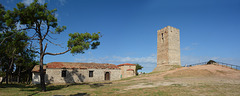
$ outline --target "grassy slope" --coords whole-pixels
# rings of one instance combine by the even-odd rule
[[[179,70],[177,71],[178,75],[168,74],[164,75],[162,79],[160,75],[165,73],[163,72],[156,72],[135,77],[128,78],[121,80],[112,82],[92,83],[79,84],[67,85],[48,85],[47,88],[50,91],[44,92],[39,92],[40,89],[39,86],[32,86],[21,84],[14,84],[6,86],[7,85],[0,85],[0,96],[7,96],[16,95],[20,96],[31,95],[37,96],[41,95],[41,96],[64,95],[70,95],[74,96],[74,95],[78,96],[85,95],[97,95],[104,96],[108,95],[132,96],[146,95],[157,96],[161,95],[166,96],[170,95],[179,96],[184,96],[188,95],[189,96],[204,95],[227,96],[225,95],[232,96],[239,96],[240,94],[239,90],[240,88],[240,83],[227,83],[228,79],[227,78],[225,83],[225,81],[215,82],[199,82],[197,81],[190,84],[186,84],[181,82],[176,82],[173,80],[179,80],[179,79],[184,81],[190,79],[188,80],[199,78],[195,76],[193,77],[188,73],[184,71]],[[162,83],[166,83],[167,82],[172,82],[172,83],[165,85],[161,85],[161,84],[156,86],[156,84]],[[204,75],[199,75],[201,77],[198,77],[203,79]],[[203,74],[208,74],[208,72],[203,72]],[[190,73],[194,72],[196,71],[190,71]],[[209,75],[210,78],[213,75]],[[135,87],[131,87],[133,86],[137,86]],[[172,72],[175,74],[177,73]],[[197,73],[200,74],[202,73]],[[226,79],[221,79],[224,80]]]

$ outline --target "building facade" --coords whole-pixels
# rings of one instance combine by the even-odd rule
[[[113,64],[109,64],[89,63],[83,63],[63,62],[51,62],[44,66],[45,74],[45,82],[48,83],[74,83],[91,82],[108,81],[119,80],[122,78],[130,77],[131,76],[135,76],[135,70],[136,66],[134,67],[135,64],[121,64],[118,66]],[[37,65],[33,68],[32,73],[33,71],[32,79],[32,83],[34,84],[38,84],[40,83],[40,79],[39,66]],[[124,70],[120,69],[123,68],[124,68]],[[130,65],[130,68],[126,68],[129,67]],[[125,71],[127,72],[122,72]]]
[[[124,78],[135,76],[136,76],[136,65],[134,64],[127,63],[123,64],[119,64],[118,66],[121,70],[121,77]]]

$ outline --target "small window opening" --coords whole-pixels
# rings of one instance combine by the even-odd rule
[[[93,77],[93,71],[89,71],[89,77]]]
[[[163,34],[162,32],[162,39],[164,42]]]
[[[66,70],[62,70],[62,77],[66,77]]]

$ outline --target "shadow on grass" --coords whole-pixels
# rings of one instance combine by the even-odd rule
[[[35,85],[19,84],[2,84],[1,86],[0,84],[0,88],[19,88],[21,92],[22,91],[26,91],[35,92],[31,94],[29,96],[35,95],[39,93],[40,91],[41,93],[41,88],[40,84]],[[79,85],[88,85],[92,88],[97,88],[103,86],[107,84],[112,84],[112,82],[106,82],[108,83],[104,82],[106,83],[77,83],[71,84],[59,85],[55,85],[47,84],[46,86],[46,90],[49,91],[58,90],[72,86]],[[89,94],[85,93],[76,93],[78,94],[69,95],[72,96],[89,96]]]
[[[67,86],[80,85],[88,85],[92,88],[97,88],[103,86],[107,84],[112,84],[112,82],[106,82],[102,83],[76,83],[67,85]]]
[[[107,84],[112,84],[112,82],[107,82],[109,83],[96,83],[90,84],[88,85],[92,88],[97,88],[103,86]]]
[[[85,93],[76,93],[78,94],[69,95],[72,96],[91,96],[89,94]]]
[[[36,86],[24,84],[0,84],[0,88],[34,88]]]
[[[46,90],[48,91],[59,90],[63,88],[69,87],[69,85],[46,85]],[[41,91],[41,87],[38,83],[38,85],[33,85],[33,87],[27,88],[26,87],[24,88],[25,87],[21,88],[20,92],[21,91]]]
[[[72,94],[68,96],[90,96],[90,94],[84,93],[78,93],[76,94]],[[66,96],[64,95],[52,95],[55,96]]]

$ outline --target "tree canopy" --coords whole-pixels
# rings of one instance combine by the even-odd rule
[[[206,63],[209,64],[217,63],[213,60],[210,60]]]
[[[51,41],[51,37],[50,34],[59,34],[65,31],[67,27],[65,26],[59,26],[57,22],[57,19],[55,15],[56,9],[50,10],[47,7],[47,3],[46,3],[42,5],[37,1],[39,0],[35,0],[28,6],[26,6],[22,3],[21,2],[17,4],[17,8],[15,8],[12,10],[2,11],[3,8],[0,5],[0,13],[4,13],[5,14],[0,16],[1,23],[0,21],[1,27],[1,28],[7,26],[3,31],[2,33],[12,32],[13,35],[16,35],[16,32],[21,32],[19,33],[25,32],[28,36],[27,41],[30,42],[37,42],[38,44],[37,48],[34,48],[37,50],[31,50],[31,51],[39,54],[40,75],[42,91],[46,91],[44,75],[43,66],[43,60],[45,55],[58,55],[63,54],[70,51],[73,54],[77,54],[82,53],[90,48],[92,49],[96,49],[100,44],[99,39],[101,37],[100,32],[91,34],[86,32],[87,33],[77,33],[79,32],[71,33],[69,35],[70,39],[67,41],[67,45],[68,49],[67,50],[63,52],[57,53],[46,52],[47,47],[49,42],[50,44],[56,45],[55,43]],[[9,38],[5,36],[0,42],[4,42],[4,39]]]
[[[141,70],[143,68],[140,64],[136,64],[136,75],[138,75],[138,70]]]

